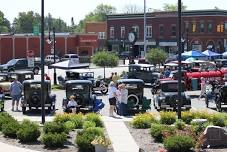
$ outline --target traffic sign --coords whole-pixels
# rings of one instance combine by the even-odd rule
[[[39,25],[34,25],[33,28],[33,34],[37,36],[39,35]]]

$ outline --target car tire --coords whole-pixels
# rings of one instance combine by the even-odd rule
[[[108,90],[108,85],[106,84],[102,85],[104,86],[100,86],[101,88],[101,93],[103,94],[107,94]]]
[[[39,73],[39,67],[35,67],[33,70],[33,73],[36,75],[40,74]]]
[[[26,114],[26,107],[22,107],[22,113],[25,114]]]
[[[139,103],[139,98],[134,94],[130,94],[128,97],[128,101],[131,99],[135,101],[134,107],[135,106],[136,107]]]

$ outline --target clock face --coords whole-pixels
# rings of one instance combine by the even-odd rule
[[[130,34],[129,32],[128,38],[130,42],[136,41],[135,40],[135,34],[131,32]]]

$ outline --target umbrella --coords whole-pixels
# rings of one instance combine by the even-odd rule
[[[221,54],[208,50],[207,50],[203,52],[202,53],[209,57],[214,57],[221,56]]]
[[[76,69],[89,67],[89,63],[74,63],[69,60],[65,60],[67,61],[60,62],[53,64],[49,65],[49,68],[53,68],[64,69]]]
[[[187,57],[206,57],[206,55],[202,53],[201,52],[196,50],[191,50],[193,51],[190,51],[182,53],[182,56]]]
[[[196,60],[195,58],[191,57],[189,58],[188,58],[184,61],[191,62],[192,62]]]

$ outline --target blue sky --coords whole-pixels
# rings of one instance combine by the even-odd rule
[[[57,18],[61,18],[70,25],[71,17],[74,17],[74,22],[77,24],[79,20],[83,19],[85,15],[94,10],[96,6],[102,3],[111,5],[117,8],[117,12],[123,12],[126,5],[138,5],[138,7],[143,8],[143,0],[45,0],[45,14],[51,13],[53,17]],[[18,16],[18,12],[25,12],[31,10],[40,13],[41,7],[41,0],[0,0],[0,10],[4,13],[6,18],[12,22],[14,18]],[[221,9],[227,9],[227,0],[181,0],[186,5],[188,10],[205,9],[212,9],[216,6]],[[177,0],[146,0],[147,4],[147,8],[161,9],[164,3],[175,4],[177,3]]]

